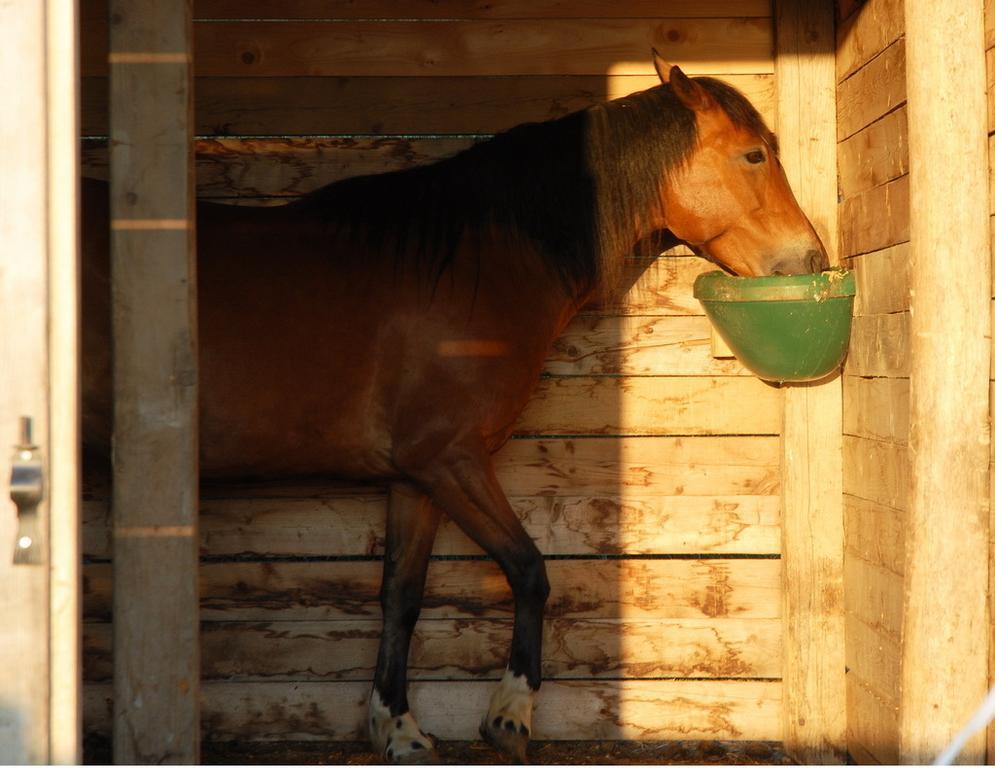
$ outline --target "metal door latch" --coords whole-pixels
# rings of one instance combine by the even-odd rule
[[[43,564],[44,560],[43,532],[38,507],[43,498],[44,488],[44,472],[42,459],[39,447],[32,442],[32,419],[28,417],[21,417],[19,443],[14,446],[10,486],[12,499],[17,509],[18,523],[15,541],[14,564]]]

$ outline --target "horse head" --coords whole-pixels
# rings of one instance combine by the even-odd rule
[[[777,140],[749,102],[734,89],[710,78],[689,78],[676,66],[670,66],[654,50],[654,64],[662,82],[669,85],[680,102],[696,116],[697,145],[683,164],[671,174],[661,193],[667,229],[704,256],[738,275],[804,274],[829,268],[828,255],[814,228],[797,203],[778,157]]]

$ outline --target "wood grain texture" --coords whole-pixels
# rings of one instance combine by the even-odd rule
[[[546,613],[549,618],[623,618],[632,619],[687,618],[775,618],[780,616],[780,561],[769,559],[551,560],[546,563],[552,590]],[[202,621],[273,621],[375,618],[380,615],[379,588],[382,563],[375,561],[332,561],[324,562],[206,562],[200,567]],[[428,571],[423,618],[508,617],[513,609],[510,590],[500,569],[491,561],[433,561]],[[95,564],[84,567],[84,617],[89,621],[107,621],[110,615],[111,571],[109,565]]]
[[[842,141],[877,119],[899,107],[906,100],[905,71],[905,39],[900,39],[890,45],[878,56],[848,78],[839,84],[837,125],[838,139]]]
[[[114,759],[121,763],[199,762],[199,726],[198,595],[196,534],[198,477],[195,230],[192,225],[185,230],[115,229],[111,234],[114,430],[112,506],[115,536],[115,592]],[[111,66],[111,166],[110,211],[112,220],[155,219],[192,220],[195,206],[191,138],[191,74],[188,62],[149,64],[116,63]],[[116,2],[110,6],[118,21],[110,35],[110,52],[191,54],[190,4],[184,0]],[[125,531],[157,525],[193,529],[194,536],[157,538],[116,535]]]
[[[854,271],[857,284],[857,292],[854,305],[854,314],[858,316],[899,313],[909,309],[909,248],[908,243],[901,243],[881,250],[855,256],[847,260],[847,266]]]
[[[780,550],[780,505],[778,496],[649,497],[648,496],[510,497],[510,502],[541,551],[548,555],[699,554],[777,554]],[[386,494],[320,495],[314,498],[267,498],[262,493],[253,499],[203,499],[200,509],[200,552],[206,556],[362,556],[383,555]],[[92,500],[84,503],[84,553],[92,559],[110,559],[112,552],[107,502]],[[482,551],[447,518],[442,524],[433,551],[435,555],[482,555]]]
[[[909,379],[879,377],[869,378],[847,375],[843,381],[844,398],[846,403],[843,428],[845,434],[878,440],[907,443],[909,431]]]
[[[786,751],[801,763],[837,764],[846,762],[846,726],[843,577],[842,432],[842,395],[840,377],[831,380],[785,387],[783,402],[782,471],[782,539],[783,565],[782,614],[784,618],[783,666],[783,726]],[[836,110],[835,43],[833,5],[793,0],[779,0],[774,4],[776,35],[775,67],[777,82],[781,158],[796,197],[822,239],[832,263],[839,263],[837,246],[838,216]]]
[[[852,15],[841,23],[836,33],[837,40],[836,55],[836,76],[838,81],[843,81],[879,54],[904,33],[904,9],[903,0],[868,0],[861,7],[858,13]]]
[[[845,435],[843,443],[844,449],[844,492],[862,499],[898,509],[907,509],[909,480],[908,446],[895,443]]]
[[[643,19],[635,23],[627,19],[528,19],[400,22],[394,21],[271,22],[259,21],[202,23],[194,26],[197,76],[441,76],[654,74],[650,53],[652,46],[662,48],[690,74],[721,71],[725,74],[755,74],[772,72],[770,18]],[[82,75],[99,76],[106,73],[104,27],[88,24],[83,30]]]
[[[702,619],[626,621],[557,619],[544,623],[543,680],[590,678],[779,678],[780,627],[777,619]],[[345,620],[341,621],[207,622],[201,628],[201,674],[203,680],[258,681],[372,681],[381,627],[379,620]],[[500,679],[507,665],[506,651],[511,639],[512,621],[496,619],[441,619],[420,621],[415,630],[408,667],[410,680]],[[112,671],[111,627],[107,624],[87,622],[85,647],[87,682],[108,682]]]
[[[877,633],[887,637],[896,647],[901,644],[902,628],[903,577],[879,564],[865,561],[849,550],[845,562],[845,586],[848,596],[847,615],[857,618]],[[856,670],[858,676],[873,674],[861,668]]]
[[[940,6],[926,0],[906,0],[906,41],[909,125],[911,224],[910,374],[909,497],[905,563],[899,737],[899,758],[903,763],[933,760],[963,726],[988,691],[990,628],[988,616],[990,462],[991,255],[989,251],[988,151],[983,7],[969,0],[949,0]],[[980,732],[966,744],[957,759],[968,764],[985,761],[986,737]],[[961,279],[949,280],[949,265],[955,258]],[[956,689],[937,682],[957,679]],[[958,82],[957,90],[946,88],[943,82]]]
[[[841,256],[848,257],[879,250],[908,241],[910,228],[909,177],[905,175],[850,198],[843,200],[840,211],[841,227]]]
[[[851,332],[851,341],[844,369],[848,375],[893,377],[907,377],[910,371],[909,334],[909,323],[910,317],[908,311],[890,314],[858,316],[854,317]]]
[[[514,428],[518,435],[682,435],[779,434],[781,425],[781,391],[753,377],[573,377],[542,379]]]
[[[897,178],[908,172],[907,109],[902,106],[843,141],[839,146],[839,177],[840,193],[843,198],[849,198]]]
[[[861,681],[858,676],[851,673],[848,677],[847,694],[847,704],[850,715],[848,733],[848,747],[855,759],[862,764],[899,765],[897,737],[898,719],[897,705],[893,699],[882,696]]]
[[[522,123],[548,120],[659,84],[656,74],[650,75],[574,75],[475,77],[199,77],[195,79],[195,133],[204,136],[216,135],[285,136],[290,135],[491,134]],[[82,82],[82,136],[107,135],[107,78],[87,77]],[[776,128],[773,75],[767,74],[716,74],[742,91],[755,105],[772,128]]]
[[[553,681],[543,685],[534,716],[534,732],[539,739],[574,739],[579,732],[592,739],[743,739],[780,740],[779,718],[781,691],[780,682],[730,681],[658,681]],[[205,741],[360,740],[365,738],[368,683],[236,683],[217,682],[203,685],[203,728]],[[486,711],[493,684],[477,682],[449,683],[421,682],[413,684],[409,699],[422,727],[444,739],[477,740],[480,714]],[[86,697],[88,733],[108,733],[109,690],[104,686],[89,686]]]
[[[899,575],[904,574],[905,546],[904,535],[905,513],[897,509],[855,497],[847,494],[844,499],[845,521],[845,543],[847,551],[868,562],[877,564]]]

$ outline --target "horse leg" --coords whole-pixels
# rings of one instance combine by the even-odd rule
[[[541,681],[541,649],[543,610],[549,591],[544,562],[541,554],[515,514],[497,480],[490,455],[481,445],[451,445],[432,465],[413,475],[439,507],[447,514],[500,565],[513,591],[515,609],[513,635],[508,666],[493,696],[480,728],[481,735],[492,745],[522,763],[526,762],[526,749],[530,733],[533,699]]]
[[[409,709],[407,698],[407,663],[410,641],[420,610],[429,557],[441,515],[427,498],[410,487],[395,484],[390,487],[387,518],[386,549],[380,599],[383,613],[383,626],[373,687],[369,705],[369,732],[374,748],[390,763],[433,763],[439,761],[432,740],[421,731]]]

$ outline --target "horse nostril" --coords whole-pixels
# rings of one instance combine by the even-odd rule
[[[825,253],[819,250],[812,249],[807,252],[809,268],[814,273],[828,269],[829,265],[828,260]]]

